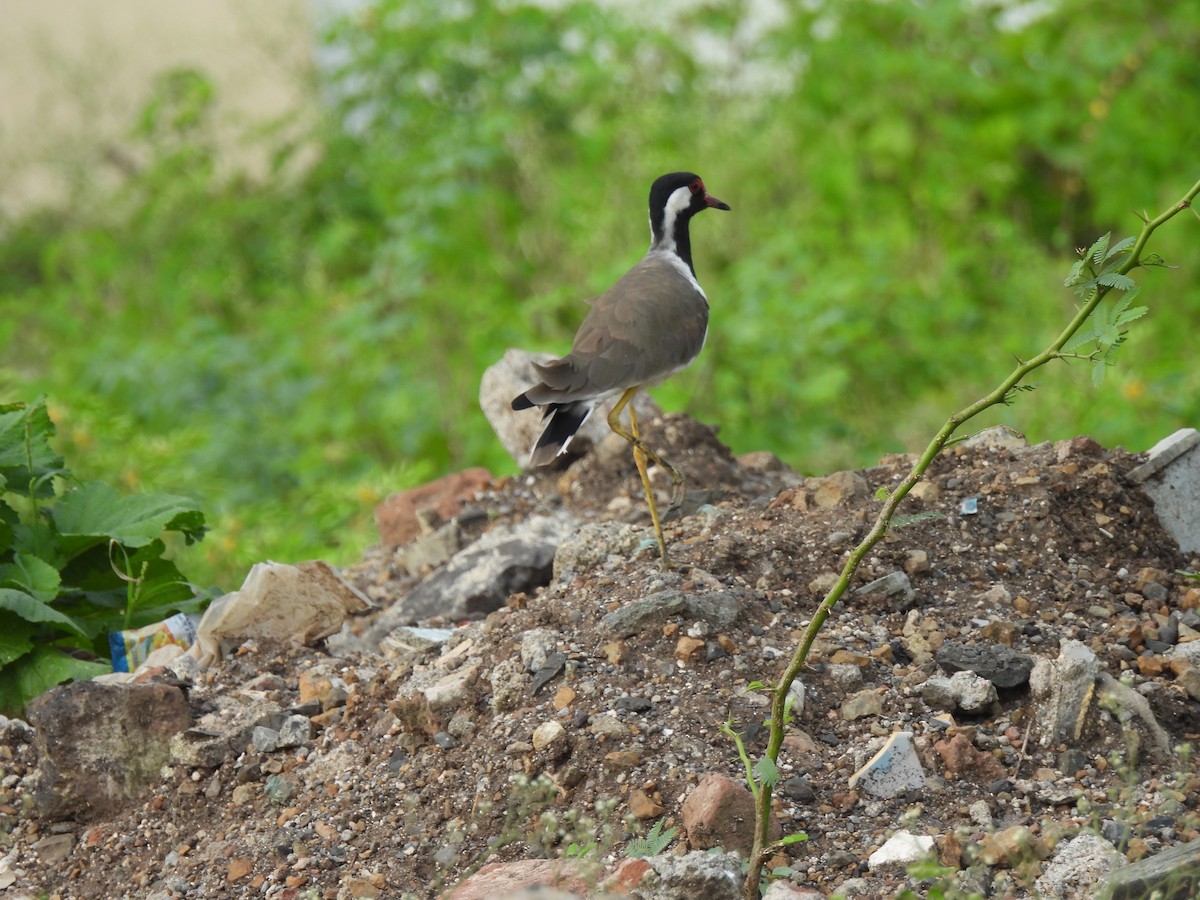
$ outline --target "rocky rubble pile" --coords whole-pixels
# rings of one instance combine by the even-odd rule
[[[403,543],[376,547],[343,575],[356,591],[321,583],[339,597],[345,622],[315,626],[288,598],[303,593],[312,609],[320,585],[239,596],[241,628],[221,633],[214,661],[182,656],[140,671],[131,682],[64,685],[30,705],[28,720],[0,724],[0,887],[25,898],[413,897],[497,898],[539,882],[578,896],[737,898],[752,818],[743,767],[721,725],[730,721],[755,757],[765,745],[766,696],[749,685],[777,677],[821,597],[879,508],[873,492],[899,482],[912,460],[895,456],[868,470],[803,479],[766,454],[734,459],[709,428],[679,415],[646,421],[647,437],[688,476],[690,503],[667,528],[675,568],[660,568],[628,451],[606,440],[563,467],[494,482],[475,470],[394,499],[380,514]],[[853,589],[830,619],[797,689],[774,810],[778,833],[809,835],[776,856],[770,897],[925,895],[935,884],[909,875],[911,863],[931,855],[964,890],[995,897],[1142,897],[1154,886],[1193,897],[1200,860],[1200,782],[1189,746],[1200,734],[1200,587],[1196,551],[1167,532],[1134,474],[1145,459],[1083,439],[1029,447],[1010,433],[992,432],[942,453],[902,511],[911,516],[867,557]]]

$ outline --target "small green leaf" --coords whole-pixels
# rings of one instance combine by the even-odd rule
[[[1108,286],[1119,290],[1126,291],[1134,289],[1136,283],[1129,276],[1116,272],[1110,272],[1097,277],[1096,282],[1101,285]]]
[[[1096,264],[1100,264],[1104,258],[1104,255],[1107,250],[1111,236],[1110,231],[1099,238],[1087,251],[1085,256]]]
[[[1071,287],[1078,283],[1084,276],[1084,269],[1086,261],[1082,259],[1075,262],[1072,266],[1067,277],[1064,280],[1064,286]]]
[[[773,760],[768,756],[764,756],[754,765],[753,772],[756,780],[761,784],[768,787],[772,787],[778,782],[780,777],[778,769]]]
[[[1106,262],[1123,253],[1133,246],[1136,240],[1135,236],[1130,236],[1123,239],[1109,248],[1104,257],[1104,261]]]
[[[797,843],[803,842],[808,840],[808,834],[801,832],[797,832],[783,837],[776,841],[772,842],[772,847],[782,847]]]
[[[1147,314],[1150,310],[1145,306],[1139,306],[1131,309],[1120,311],[1113,323],[1118,326],[1127,324]]]
[[[889,498],[891,493],[887,487],[881,487],[877,488],[874,494],[875,499],[881,501],[885,501]]]

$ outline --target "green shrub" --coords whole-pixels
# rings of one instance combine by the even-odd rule
[[[165,553],[164,532],[174,532],[189,544],[203,537],[203,514],[189,499],[167,495],[123,494],[104,482],[76,482],[50,444],[55,430],[44,402],[0,405],[0,713],[18,714],[28,700],[63,680],[88,678],[112,668],[95,657],[108,658],[108,633],[157,622],[172,612],[197,610],[208,598],[194,591]]]

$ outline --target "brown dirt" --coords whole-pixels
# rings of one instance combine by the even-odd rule
[[[434,654],[411,661],[331,657],[323,650],[248,646],[190,690],[197,710],[220,694],[256,693],[285,707],[297,703],[298,678],[305,670],[337,674],[352,686],[346,707],[324,717],[308,750],[242,755],[215,770],[170,769],[153,795],[116,820],[58,825],[80,837],[74,852],[53,869],[39,865],[31,844],[53,830],[8,806],[15,864],[30,874],[25,887],[62,898],[279,896],[283,897],[432,896],[486,857],[490,840],[509,839],[491,858],[503,860],[565,853],[571,835],[539,841],[533,788],[516,788],[513,776],[550,779],[546,811],[561,825],[576,816],[596,818],[608,858],[622,856],[630,801],[662,806],[668,825],[679,825],[682,800],[705,773],[745,776],[722,722],[737,722],[755,755],[765,744],[766,697],[745,687],[777,676],[835,572],[870,526],[879,505],[872,492],[898,483],[912,460],[895,456],[862,473],[870,490],[827,509],[816,506],[816,482],[779,490],[781,473],[756,459],[751,470],[732,458],[708,427],[671,415],[648,425],[648,437],[689,479],[692,514],[667,525],[674,567],[664,573],[650,549],[559,580],[458,633],[451,646],[472,642],[456,663],[480,668],[467,702],[432,721],[405,716],[404,686],[436,670]],[[874,896],[894,896],[905,876],[869,877],[864,863],[908,814],[911,829],[939,836],[939,846],[970,845],[988,831],[968,808],[983,800],[997,828],[1022,823],[1047,842],[1109,819],[1128,825],[1133,857],[1197,836],[1195,763],[1128,759],[1128,737],[1109,714],[1093,715],[1079,744],[1083,768],[1059,772],[1060,746],[1043,747],[1028,731],[1032,715],[1027,686],[1007,690],[987,715],[957,718],[957,728],[1003,767],[1010,784],[977,783],[947,773],[931,745],[945,735],[918,689],[935,668],[912,663],[904,625],[936,647],[943,640],[984,644],[1005,641],[1035,657],[1053,658],[1062,639],[1082,640],[1094,649],[1108,672],[1138,685],[1175,741],[1194,741],[1200,731],[1200,707],[1172,678],[1136,648],[1170,612],[1192,603],[1182,570],[1195,570],[1162,529],[1147,498],[1124,479],[1139,457],[1083,439],[1019,449],[955,447],[935,459],[924,500],[906,500],[903,514],[934,513],[895,530],[867,556],[854,585],[910,566],[913,597],[848,594],[828,622],[804,675],[807,702],[780,759],[783,779],[802,775],[813,791],[778,792],[774,814],[785,830],[810,836],[784,854],[802,881],[828,894],[852,877],[867,876]],[[585,519],[645,520],[641,491],[628,454],[602,447],[570,468],[510,478],[479,495],[462,518],[471,532],[565,505]],[[731,591],[741,604],[734,626],[706,629],[677,617],[619,641],[596,628],[605,613],[666,588]],[[927,790],[884,802],[848,789],[847,780],[889,733],[912,729],[930,781]],[[413,584],[392,572],[392,553],[376,547],[348,574],[382,606]],[[566,656],[562,670],[538,691],[514,659],[530,629],[546,629],[546,645]],[[884,697],[882,714],[846,722],[838,712],[850,694],[872,687]],[[863,683],[847,687],[829,662],[839,649],[859,656]],[[994,872],[997,895],[1021,896],[1031,870]],[[511,665],[512,707],[495,712],[493,671]],[[550,720],[563,724],[566,736],[538,752],[532,746],[534,728]],[[595,734],[596,719],[613,713],[625,729],[615,737]],[[264,788],[271,775],[283,776],[291,795],[273,803]],[[1140,592],[1147,579],[1167,588],[1167,599],[1149,600]],[[678,658],[681,637],[703,640],[692,656]],[[959,514],[967,498],[977,498],[977,514]],[[914,562],[913,550],[927,553],[928,570]],[[377,612],[353,622],[361,633]]]

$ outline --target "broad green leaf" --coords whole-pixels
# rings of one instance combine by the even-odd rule
[[[57,570],[37,556],[26,553],[17,553],[13,563],[0,565],[0,586],[18,589],[31,595],[43,603],[51,603],[58,595],[60,584],[60,578]]]
[[[35,625],[8,611],[0,611],[0,668],[6,666],[32,649],[33,645],[32,638],[36,630]]]
[[[53,567],[60,568],[66,562],[58,538],[49,523],[41,518],[33,521],[14,525],[12,529],[13,534],[12,545],[14,551],[34,556],[45,561]]]
[[[6,481],[8,490],[23,493],[31,492],[39,498],[52,496],[53,490],[48,476],[62,470],[63,460],[52,448],[50,442],[55,432],[44,401],[40,399],[30,404],[7,404],[0,407],[0,474]]]
[[[86,632],[70,617],[33,596],[23,591],[10,588],[0,588],[0,609],[9,610],[29,622],[55,624],[86,638]]]
[[[0,498],[0,549],[12,548],[14,540],[13,528],[18,522],[18,513]],[[3,491],[3,479],[0,477],[0,491]]]
[[[121,494],[113,486],[100,482],[88,482],[68,491],[52,509],[52,515],[67,556],[74,556],[91,546],[112,540],[131,548],[142,547],[154,540],[165,530],[179,530],[194,541],[203,531],[203,517],[195,503],[187,498],[170,495]]]
[[[0,713],[7,715],[19,715],[28,701],[54,686],[68,680],[85,680],[111,671],[111,666],[106,663],[92,662],[77,659],[53,647],[41,645],[0,670]]]

